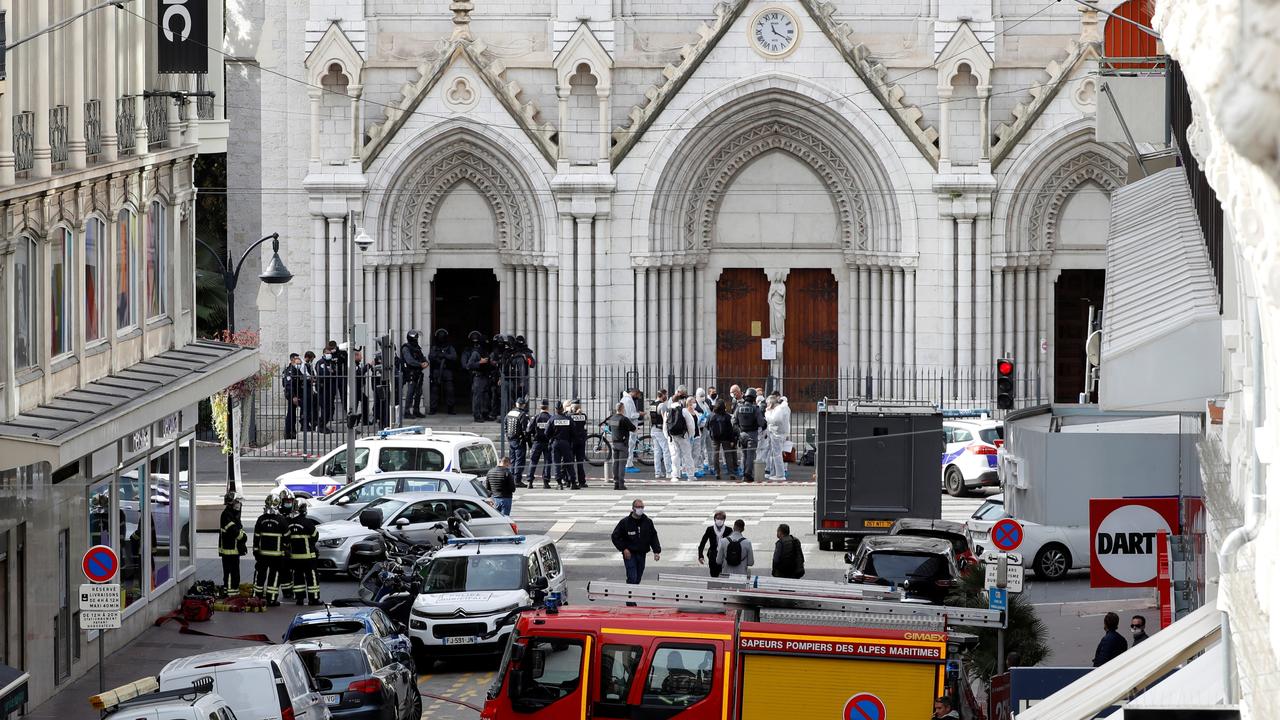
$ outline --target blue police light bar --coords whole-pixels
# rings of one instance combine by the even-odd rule
[[[991,410],[984,408],[973,408],[967,409],[942,410],[942,414],[945,419],[972,418],[989,418],[991,415]]]
[[[514,536],[481,537],[473,538],[448,538],[445,544],[450,545],[461,546],[469,544],[498,544],[503,543],[518,544],[522,543],[526,540],[525,536],[514,535]]]
[[[406,427],[385,429],[378,432],[377,437],[384,439],[388,437],[405,434],[425,434],[429,432],[424,426],[408,426]]]

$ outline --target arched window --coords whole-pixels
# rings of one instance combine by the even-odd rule
[[[66,227],[57,227],[50,237],[50,349],[50,356],[55,357],[73,350],[72,339],[72,313],[75,270],[74,253],[74,233]]]
[[[148,318],[164,315],[167,310],[167,284],[166,259],[167,219],[165,206],[160,201],[153,201],[146,217],[146,270],[147,314]]]
[[[35,344],[37,323],[36,312],[36,296],[38,284],[37,269],[37,246],[34,240],[26,235],[18,238],[14,262],[13,296],[14,320],[14,345],[15,369],[19,370],[35,365],[38,361]]]
[[[85,342],[101,340],[104,336],[105,325],[107,254],[106,224],[98,217],[92,217],[86,222],[84,244],[85,251],[84,264]]]
[[[116,281],[116,330],[120,331],[137,325],[138,308],[135,299],[137,295],[138,277],[137,261],[138,255],[138,232],[136,215],[130,209],[121,209],[117,219],[115,263]]]
[[[1154,57],[1158,55],[1156,38],[1131,23],[1115,17],[1108,17],[1105,26],[1104,51],[1107,58],[1129,57],[1138,58]],[[1155,0],[1128,0],[1115,9],[1114,14],[1151,28]],[[1149,68],[1154,66],[1149,63],[1127,63],[1113,66],[1117,68]]]

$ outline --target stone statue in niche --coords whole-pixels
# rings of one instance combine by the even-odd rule
[[[783,338],[785,331],[786,309],[786,294],[785,273],[773,273],[770,278],[771,282],[768,294],[768,302],[770,314],[770,336],[776,338]]]

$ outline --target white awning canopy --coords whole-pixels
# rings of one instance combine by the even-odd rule
[[[1222,348],[1218,288],[1183,169],[1175,166],[1116,190],[1112,195],[1112,217],[1107,248],[1106,286],[1102,320],[1103,335],[1099,403],[1104,410],[1203,411],[1204,399],[1222,392],[1221,363]]]
[[[1155,634],[1139,645],[1126,651],[1113,660],[1089,673],[1023,712],[1017,713],[1017,720],[1091,720],[1104,710],[1123,701],[1136,691],[1141,691],[1154,685],[1179,666],[1216,643],[1220,636],[1220,612],[1212,605],[1205,605]]]

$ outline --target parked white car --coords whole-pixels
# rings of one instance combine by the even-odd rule
[[[359,481],[381,473],[406,471],[429,472],[454,472],[482,476],[498,463],[498,453],[493,441],[474,433],[433,431],[422,427],[409,427],[383,431],[356,441],[354,454],[355,480]],[[323,498],[340,490],[346,483],[346,446],[342,445],[324,456],[307,468],[284,473],[276,478],[277,489],[284,488],[316,498]]]
[[[320,499],[313,499],[308,506],[308,515],[320,523],[347,519],[371,502],[388,495],[406,492],[447,492],[477,498],[493,505],[489,491],[485,483],[475,475],[449,472],[415,472],[382,473],[367,478]]]
[[[517,536],[508,538],[453,539],[435,555],[424,572],[423,588],[412,607],[409,632],[419,668],[426,670],[433,659],[446,655],[475,655],[500,653],[505,647],[513,625],[507,626],[490,638],[483,637],[494,630],[497,621],[515,609],[530,604],[532,584],[539,579],[545,579],[547,593],[559,593],[563,603],[568,601],[567,574],[554,543],[546,536]]]
[[[1088,569],[1090,564],[1090,540],[1088,527],[1042,525],[1020,520],[1025,536],[1016,551],[1022,555],[1027,568],[1033,571],[1038,579],[1053,580],[1061,579],[1072,569]],[[1005,510],[1003,493],[990,497],[976,510],[966,524],[971,543],[979,555],[996,551],[990,540],[991,527],[998,521],[1009,516]]]
[[[449,493],[398,493],[385,496],[356,511],[346,520],[325,523],[319,526],[319,569],[346,572],[356,576],[362,576],[365,562],[360,559],[352,560],[352,551],[357,544],[378,539],[378,535],[360,523],[360,514],[368,510],[382,511],[382,528],[392,532],[412,544],[437,545],[440,531],[434,529],[459,510],[465,510],[472,518],[466,524],[472,534],[481,537],[516,535],[517,526],[493,507],[479,498]]]
[[[973,489],[990,486],[998,486],[1000,481],[997,466],[998,453],[1003,441],[1003,423],[987,419],[944,420],[943,426],[945,445],[941,468],[942,476],[942,489],[952,496],[960,497],[966,495]]]
[[[239,720],[223,697],[213,692],[211,683],[197,680],[194,684],[163,692],[157,691],[142,694],[103,708],[105,714],[102,720]],[[147,683],[156,683],[155,679],[147,678]],[[96,695],[90,702],[96,702]]]
[[[318,682],[311,676],[293,645],[286,645],[255,646],[213,652],[177,659],[167,664],[159,674],[160,690],[164,691],[188,687],[200,678],[211,677],[214,682],[213,691],[225,699],[238,718],[256,720],[332,720],[322,693],[327,680]]]

